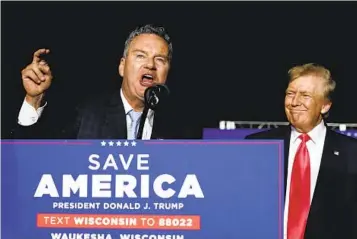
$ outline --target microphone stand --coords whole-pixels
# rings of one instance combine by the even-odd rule
[[[145,123],[149,109],[155,110],[156,109],[159,102],[158,93],[156,92],[157,88],[153,88],[155,87],[159,87],[159,86],[155,86],[153,87],[151,87],[147,88],[144,94],[144,101],[145,101],[144,105],[145,105],[140,121],[140,123],[136,139],[142,139],[142,136]],[[165,86],[165,88],[168,93],[168,88]],[[164,87],[164,86],[160,86],[162,87]]]
[[[145,105],[142,115],[140,119],[140,123],[136,139],[142,139],[142,136],[145,123],[149,108],[146,104]]]

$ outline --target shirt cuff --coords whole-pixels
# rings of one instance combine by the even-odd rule
[[[30,126],[36,123],[41,116],[42,113],[44,109],[47,104],[47,101],[44,106],[38,108],[37,110],[26,101],[26,99],[24,99],[22,106],[19,113],[18,120],[18,124],[22,125],[23,126]]]

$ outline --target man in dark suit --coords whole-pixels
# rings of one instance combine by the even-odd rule
[[[285,104],[285,112],[290,125],[250,135],[245,138],[250,139],[283,139],[285,144],[285,198],[284,221],[284,239],[299,239],[303,238],[310,239],[342,239],[357,238],[357,140],[338,133],[328,128],[324,120],[332,104],[331,95],[335,88],[335,84],[328,69],[314,64],[307,64],[294,67],[289,71],[290,80],[286,91]]]
[[[12,132],[12,138],[51,138],[104,139],[135,139],[144,107],[144,93],[147,88],[156,84],[165,84],[169,72],[172,55],[172,43],[170,38],[163,27],[157,27],[149,25],[138,28],[131,32],[125,43],[124,52],[120,62],[118,70],[120,75],[123,79],[121,89],[92,99],[76,108],[76,121],[68,123],[69,127],[65,127],[58,130],[58,125],[55,121],[58,114],[58,107],[55,114],[50,115],[45,97],[46,90],[51,86],[53,76],[49,65],[43,60],[43,56],[49,53],[49,49],[40,49],[34,53],[32,62],[22,72],[23,85],[26,91],[26,96],[18,116],[18,124]],[[169,107],[161,106],[162,112],[149,110],[144,126],[142,135],[143,139],[175,138],[190,138],[201,137],[197,135],[189,135],[190,131],[185,121],[181,124],[187,129],[178,129],[180,125],[169,124],[173,120],[167,118],[173,113],[165,112]]]

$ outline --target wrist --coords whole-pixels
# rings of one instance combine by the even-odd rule
[[[28,104],[29,104],[37,110],[39,108],[44,105],[44,93],[41,94],[37,96],[34,96],[26,95],[25,99]]]

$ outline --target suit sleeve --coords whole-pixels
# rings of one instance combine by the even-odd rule
[[[24,125],[20,125],[18,121],[14,121],[13,126],[11,129],[10,136],[11,139],[76,139],[77,134],[81,119],[81,107],[79,106],[72,110],[69,110],[65,115],[60,111],[59,107],[53,107],[49,106],[46,106],[46,110],[44,110],[41,116],[35,123],[26,126]]]

